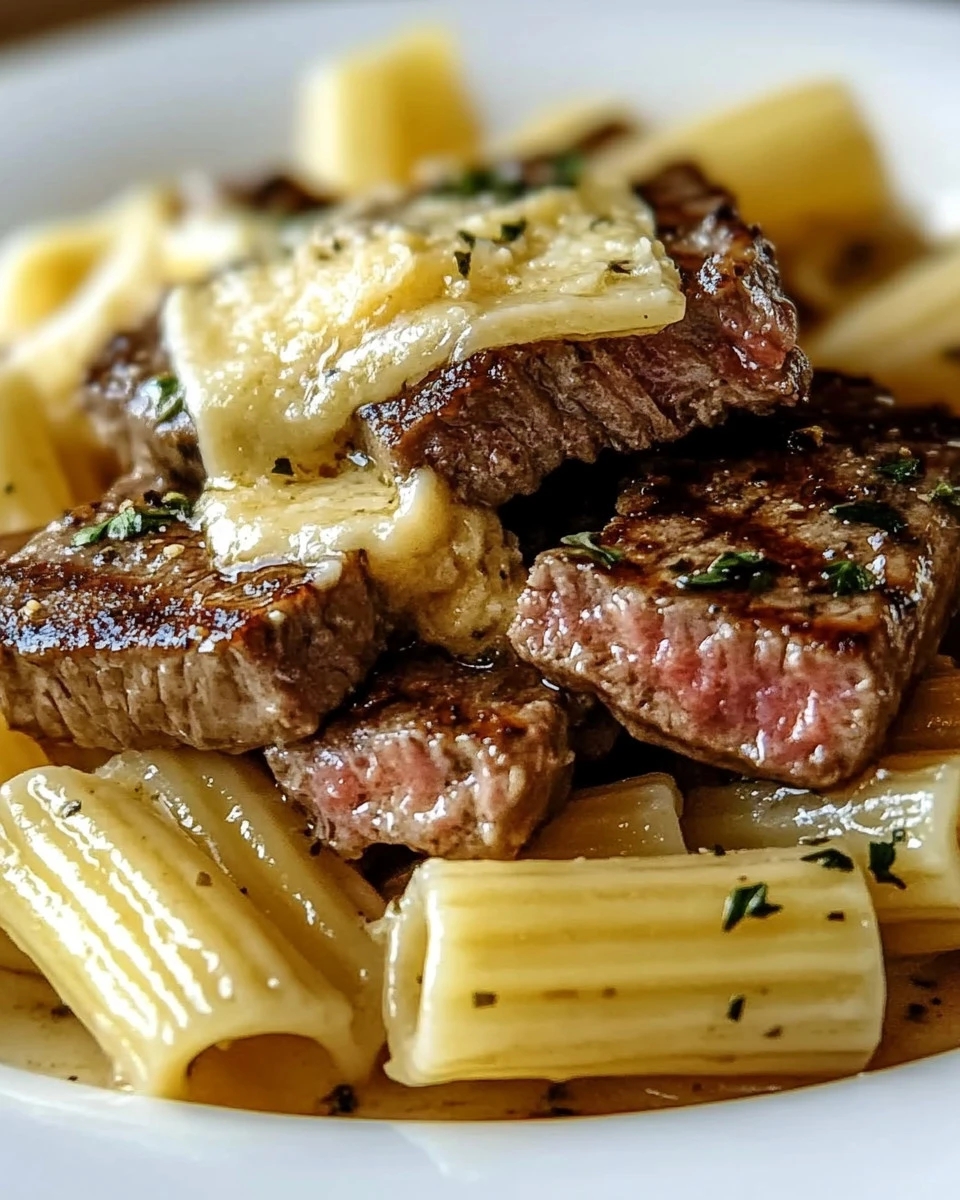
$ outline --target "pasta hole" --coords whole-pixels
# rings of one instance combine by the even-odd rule
[[[322,1100],[343,1082],[327,1051],[313,1040],[300,1036],[277,1034],[240,1039],[231,1043],[208,1048],[193,1060],[188,1071],[186,1099],[196,1102],[232,1108],[302,1115],[313,1115],[327,1111]]]

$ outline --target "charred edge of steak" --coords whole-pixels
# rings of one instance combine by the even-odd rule
[[[436,652],[417,650],[384,660],[357,697],[313,739],[296,745],[268,750],[267,760],[284,790],[317,814],[317,834],[346,858],[355,858],[375,844],[404,845],[420,853],[454,858],[509,858],[516,854],[545,816],[568,795],[573,759],[568,740],[569,712],[559,693],[543,684],[536,672],[514,660],[493,662],[480,670]]]
[[[359,414],[368,451],[404,471],[426,464],[439,472],[464,501],[500,506],[514,495],[534,492],[542,479],[568,457],[592,462],[604,447],[633,451],[681,437],[699,425],[716,425],[734,408],[762,413],[805,396],[811,368],[797,345],[797,311],[782,291],[771,246],[756,231],[742,224],[729,194],[709,185],[693,167],[669,168],[641,190],[654,207],[664,243],[680,269],[688,305],[684,319],[656,334],[589,341],[554,341],[482,351],[460,364],[437,370],[389,401],[362,408]]]
[[[333,557],[326,568],[271,567],[222,576],[210,563],[201,535],[176,518],[139,536],[74,545],[77,535],[118,512],[122,500],[134,499],[135,506],[156,509],[158,496],[142,493],[142,483],[126,481],[102,504],[77,510],[32,539],[23,549],[0,564],[0,709],[12,725],[42,736],[110,750],[181,744],[233,753],[306,736],[365,674],[382,644],[368,582],[358,556]]]
[[[604,563],[574,549],[550,550],[538,556],[521,599],[510,637],[519,654],[562,686],[589,690],[603,701],[634,736],[717,765],[816,788],[853,776],[877,751],[912,675],[926,665],[956,604],[960,567],[960,522],[951,485],[960,475],[959,423],[940,411],[897,410],[867,382],[822,376],[810,405],[769,418],[733,420],[719,435],[695,435],[671,453],[636,459],[611,519],[596,540],[609,555]],[[763,561],[706,587],[696,577],[727,552],[760,556]]]
[[[161,420],[164,396],[151,382],[170,375],[171,365],[160,335],[159,314],[155,314],[136,330],[123,332],[112,338],[91,368],[78,399],[89,416],[100,439],[118,455],[122,472],[160,477],[167,485],[191,492],[199,490],[205,477],[195,430],[189,414],[181,409],[168,419]]]

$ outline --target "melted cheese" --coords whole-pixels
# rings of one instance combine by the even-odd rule
[[[197,509],[218,562],[229,564],[293,558],[308,565],[323,562],[332,550],[364,550],[372,578],[379,584],[394,615],[417,630],[422,639],[465,654],[505,631],[523,578],[519,554],[492,511],[454,504],[444,483],[426,468],[399,482],[384,482],[373,469],[348,462],[336,476],[301,482],[272,475],[253,484],[208,488]]]
[[[227,271],[203,283],[174,290],[164,311],[165,338],[196,428],[209,476],[251,482],[268,473],[277,458],[288,457],[306,472],[332,461],[341,432],[360,405],[383,401],[442,364],[459,361],[481,349],[548,338],[584,338],[655,330],[683,317],[684,303],[676,270],[656,238],[650,209],[625,186],[601,185],[593,181],[576,188],[548,187],[505,202],[490,192],[477,197],[428,195],[338,210],[304,229],[302,239],[283,255]]]

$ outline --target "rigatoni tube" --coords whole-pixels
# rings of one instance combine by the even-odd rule
[[[269,1034],[290,1034],[313,1040],[326,1049],[338,1078],[358,1078],[359,1056],[351,1034],[351,1004],[269,924],[223,872],[150,803],[121,785],[65,767],[26,772],[0,788],[0,923],[36,963],[112,1060],[117,1080],[135,1091],[172,1098],[187,1094],[190,1064],[204,1051],[221,1043]]]
[[[524,852],[524,857],[558,859],[593,858],[681,854],[686,852],[679,821],[682,798],[671,776],[657,773],[637,777],[574,792],[562,812],[542,828]]]
[[[888,953],[899,955],[931,954],[960,948],[960,846],[957,827],[960,820],[960,755],[929,752],[886,756],[869,772],[851,785],[820,794],[788,788],[771,782],[750,781],[693,789],[688,796],[682,825],[691,848],[718,844],[728,848],[789,846],[823,837],[843,837],[851,854],[865,871]]]
[[[368,1069],[372,1068],[385,1039],[381,1008],[383,953],[368,931],[367,922],[383,916],[383,901],[362,875],[314,840],[306,817],[284,801],[273,780],[251,762],[241,758],[183,749],[175,751],[124,752],[99,769],[100,775],[146,793],[165,808],[194,844],[219,865],[294,947],[349,999],[355,1008],[354,1035]]]
[[[658,1074],[783,1075],[841,1074],[863,1068],[879,1041],[884,1004],[884,979],[878,929],[867,889],[859,869],[829,870],[804,848],[727,855],[598,860],[493,862],[429,861],[416,871],[404,896],[390,912],[386,1000],[390,1077],[409,1086],[472,1079]]]

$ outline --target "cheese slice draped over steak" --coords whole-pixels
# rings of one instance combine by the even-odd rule
[[[229,270],[201,284],[177,288],[168,299],[163,320],[165,340],[195,426],[208,478],[252,481],[270,472],[278,459],[288,459],[303,472],[331,466],[346,426],[359,406],[383,401],[440,366],[460,362],[481,350],[548,339],[589,338],[657,330],[683,318],[685,305],[678,272],[657,237],[652,209],[624,183],[602,183],[587,177],[576,186],[548,186],[526,190],[520,180],[466,195],[456,188],[330,210],[294,237],[286,253]]]

